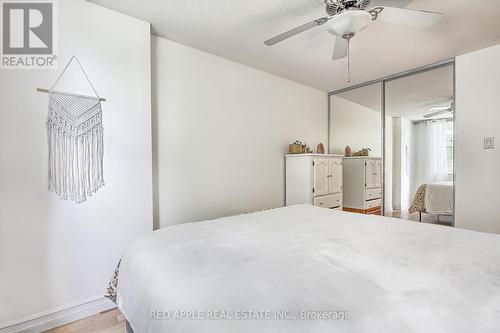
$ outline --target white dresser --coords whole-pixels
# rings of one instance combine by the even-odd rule
[[[343,157],[338,155],[304,154],[299,154],[295,155],[286,155],[286,205],[305,204],[312,204],[316,206],[332,209],[342,209],[343,195],[342,196],[343,186]]]
[[[345,211],[355,212],[365,214],[381,215],[382,199],[382,162],[381,158],[371,157],[352,157],[344,159],[343,181],[344,185],[343,198]]]

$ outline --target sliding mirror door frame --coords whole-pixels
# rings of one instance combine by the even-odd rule
[[[386,134],[385,136],[386,124],[385,120],[386,114],[386,83],[410,76],[416,75],[444,67],[453,66],[453,102],[454,106],[453,121],[453,141],[453,199],[453,213],[452,226],[455,227],[455,215],[456,209],[455,205],[456,199],[456,154],[457,150],[456,129],[456,71],[455,57],[447,60],[414,69],[378,79],[355,85],[334,91],[328,93],[328,149],[331,150],[331,96],[359,88],[378,83],[381,83],[381,110],[382,152],[382,163],[383,167],[382,184],[382,216],[384,216],[386,204],[385,200],[386,190],[385,184],[386,170]]]

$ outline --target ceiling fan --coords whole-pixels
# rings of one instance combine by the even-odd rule
[[[451,104],[446,106],[434,106],[429,108],[428,111],[432,111],[432,112],[423,116],[425,118],[433,118],[439,116],[443,114],[449,113],[453,113],[454,111],[454,104],[452,101]]]
[[[325,4],[327,16],[319,18],[287,31],[269,39],[264,42],[267,46],[271,46],[315,27],[326,24],[328,32],[335,36],[334,45],[333,60],[338,60],[349,56],[350,42],[353,37],[371,23],[379,18],[384,21],[419,28],[428,28],[435,24],[443,14],[429,11],[410,9],[405,8],[411,0],[323,0]]]

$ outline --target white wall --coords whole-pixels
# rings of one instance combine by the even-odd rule
[[[394,162],[393,153],[394,140],[393,133],[393,118],[389,116],[385,116],[385,160],[384,165],[385,169],[384,178],[384,185],[385,189],[384,202],[385,210],[389,211],[393,210],[392,199],[393,201],[393,171],[393,160]]]
[[[88,200],[80,205],[58,199],[56,195],[47,191],[47,149],[45,125],[49,95],[36,92],[37,87],[49,88],[59,74],[59,70],[5,70],[0,73],[0,327],[38,314],[79,304],[83,301],[102,297],[118,260],[132,239],[152,229],[152,197],[150,93],[150,32],[148,24],[81,0],[58,1],[59,17],[59,48],[60,70],[74,53],[78,56],[100,94],[108,100],[103,104],[105,145],[104,166],[105,186]]]
[[[401,117],[393,117],[393,165],[392,176],[393,174],[392,183],[392,205],[394,210],[401,210],[401,189],[402,161],[401,138],[401,128],[402,126]]]
[[[413,134],[413,125],[411,121],[405,118],[400,118],[401,120],[401,189],[401,209],[406,211],[409,207],[413,196],[411,189],[412,171],[412,158],[413,146],[412,142]]]
[[[456,132],[457,139],[456,158],[456,227],[486,232],[500,233],[500,152],[499,148],[500,138],[500,45],[457,57],[456,62]],[[496,137],[496,150],[483,150],[483,143],[484,137]]]
[[[330,152],[333,154],[340,154],[344,155],[345,147],[350,146],[353,153],[364,148],[371,148],[370,156],[379,157],[383,156],[382,155],[381,113],[361,105],[337,96],[333,95],[330,98],[331,105],[330,128],[331,143]]]
[[[297,139],[304,140],[315,149],[319,141],[327,145],[327,94],[322,92],[234,62],[157,37],[153,37],[153,114],[155,118],[156,156],[155,166],[158,180],[156,212],[157,226],[162,227],[174,224],[196,221],[273,207],[284,205],[284,156],[290,143]]]
[[[412,156],[414,148],[413,147],[413,126],[411,121],[402,117],[393,117],[393,179],[392,188],[393,194],[392,201],[394,210],[405,210],[409,208],[412,199],[413,193],[411,189],[411,185],[413,169]]]

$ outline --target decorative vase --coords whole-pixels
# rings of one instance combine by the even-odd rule
[[[325,149],[323,144],[321,143],[320,142],[317,146],[317,154],[325,154]]]
[[[345,149],[345,157],[351,157],[352,155],[352,151],[350,147],[351,146],[346,146]]]

